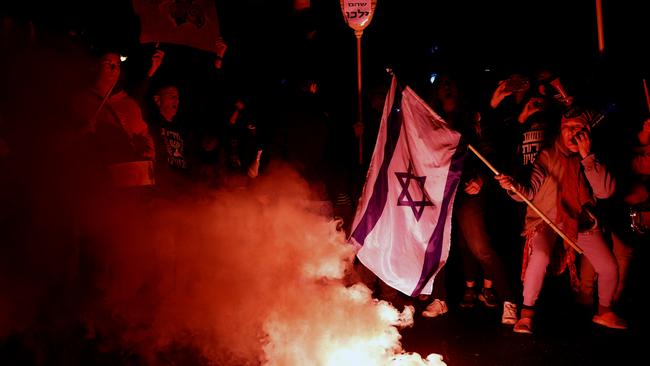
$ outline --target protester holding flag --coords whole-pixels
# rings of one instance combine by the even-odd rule
[[[143,117],[141,109],[135,99],[126,93],[122,88],[124,78],[121,72],[121,57],[118,52],[110,50],[100,50],[96,56],[96,73],[94,81],[90,87],[74,99],[74,115],[80,124],[80,129],[88,141],[89,149],[92,153],[97,163],[105,167],[121,163],[148,160],[154,160],[155,156],[154,143]]]
[[[364,189],[356,213],[351,232],[350,241],[358,247],[357,259],[385,283],[405,294],[414,297],[424,294],[431,294],[435,277],[447,261],[450,244],[452,207],[461,172],[463,150],[458,148],[460,141],[460,134],[449,127],[446,122],[427,105],[411,88],[401,86],[394,77],[386,100],[378,136]]]
[[[152,161],[156,159],[154,143],[137,101],[122,89],[121,54],[109,49],[96,49],[94,75],[91,85],[73,98],[72,117],[78,125],[78,138],[82,148],[79,152],[82,171],[74,173],[81,177],[80,189],[83,198],[78,211],[78,240],[74,241],[74,251],[78,256],[71,269],[77,274],[80,288],[85,298],[80,311],[86,338],[96,338],[96,320],[110,318],[106,311],[88,305],[103,299],[114,278],[119,266],[107,257],[98,255],[101,251],[110,250],[109,239],[98,232],[119,232],[126,237],[131,235],[130,225],[142,225],[141,217],[134,221],[137,210],[147,197],[148,187],[154,183]]]
[[[454,212],[459,247],[462,258],[465,283],[464,295],[460,306],[464,308],[473,307],[475,302],[479,300],[488,307],[493,308],[498,305],[497,295],[503,299],[502,323],[513,325],[517,319],[517,311],[513,292],[510,287],[500,258],[493,248],[485,222],[486,205],[484,184],[487,180],[485,172],[481,170],[483,166],[475,156],[468,156],[464,163],[461,184],[462,190],[457,193]],[[429,105],[437,111],[453,128],[462,133],[464,139],[479,147],[486,155],[491,148],[485,141],[481,128],[481,118],[479,112],[473,112],[468,100],[464,97],[455,78],[448,74],[438,75],[433,85],[431,94],[428,99]],[[435,299],[423,313],[424,317],[436,314],[435,309],[439,307]],[[478,292],[475,285],[479,275],[477,266],[483,270],[483,287]],[[497,290],[495,294],[493,283]]]
[[[586,256],[594,266],[599,277],[598,286],[599,304],[597,314],[592,318],[593,322],[610,328],[626,329],[628,324],[611,310],[611,304],[618,281],[617,267],[615,259],[605,242],[598,222],[588,208],[595,203],[595,199],[608,198],[614,192],[615,182],[606,167],[597,160],[591,150],[591,140],[588,119],[584,114],[574,116],[563,117],[560,135],[553,146],[543,149],[535,161],[530,181],[525,184],[516,183],[510,176],[500,174],[495,177],[502,187],[513,192],[517,191],[532,202],[538,209],[563,230],[567,237],[576,240]],[[523,284],[523,307],[520,320],[515,324],[514,331],[520,333],[532,333],[533,325],[534,307],[543,284],[545,275],[553,256],[557,235],[531,207],[527,211],[524,234],[526,238],[524,253]],[[559,271],[569,268],[573,286],[577,287],[577,277],[574,263],[575,255],[570,249],[565,249],[564,255],[560,258]],[[516,200],[521,200],[518,196],[511,195]]]

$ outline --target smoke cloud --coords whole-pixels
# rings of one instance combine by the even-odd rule
[[[73,129],[64,106],[83,83],[80,70],[87,70],[87,61],[74,50],[33,46],[18,53],[7,63],[15,74],[3,87],[0,134],[10,151],[0,157],[0,217],[0,341],[18,338],[34,364],[92,364],[104,356],[114,364],[185,365],[388,365],[418,365],[439,363],[437,356],[426,359],[402,351],[397,325],[412,325],[412,308],[400,314],[390,304],[372,299],[370,289],[356,282],[352,266],[354,251],[329,217],[322,214],[322,202],[295,171],[281,164],[271,168],[248,187],[216,190],[196,186],[176,200],[163,199],[147,189],[114,189],[88,176],[84,166],[87,147],[71,137]],[[43,71],[43,59],[50,68]]]

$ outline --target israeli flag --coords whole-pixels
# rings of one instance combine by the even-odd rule
[[[357,257],[364,265],[388,285],[408,295],[431,294],[435,276],[447,261],[450,247],[452,207],[461,174],[462,164],[466,149],[458,147],[462,138],[409,87],[400,87],[394,76],[386,99],[377,140],[361,198],[358,205],[349,240],[359,247]]]

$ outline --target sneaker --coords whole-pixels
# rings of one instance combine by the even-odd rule
[[[474,288],[470,287],[466,287],[464,293],[463,298],[460,304],[461,309],[462,308],[472,308],[476,302],[477,296],[475,291]]]
[[[423,317],[433,318],[444,314],[448,312],[448,308],[444,300],[434,299],[426,308],[422,313]]]
[[[492,288],[483,288],[481,292],[478,297],[480,301],[484,303],[484,305],[490,308],[495,308],[498,304],[494,291]]]
[[[533,330],[532,322],[532,318],[528,317],[523,317],[517,321],[513,329],[513,331],[517,333],[528,334],[532,334],[532,328]]]
[[[516,304],[506,301],[505,301],[503,305],[502,322],[502,324],[508,325],[512,325],[516,324],[518,319],[517,316],[517,308]]]
[[[603,314],[598,314],[593,317],[592,320],[595,323],[609,328],[618,329],[627,329],[627,322],[623,319],[619,317],[613,312],[610,311]]]

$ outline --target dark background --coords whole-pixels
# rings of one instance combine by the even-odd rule
[[[548,69],[561,76],[565,87],[578,103],[604,109],[606,105],[615,104],[617,116],[611,116],[603,129],[621,136],[624,141],[648,113],[641,80],[648,77],[650,34],[641,2],[603,1],[605,52],[599,55],[597,32],[595,0],[564,1],[552,0],[541,2],[508,0],[494,1],[418,1],[378,0],[374,16],[362,39],[364,96],[388,83],[387,67],[395,70],[399,78],[415,88],[426,85],[432,72],[451,68],[464,77],[478,102],[485,106],[497,82],[513,72],[531,73],[541,69]],[[356,41],[352,31],[344,22],[338,1],[312,0],[310,9],[297,13],[289,0],[216,0],[221,32],[228,45],[223,72],[228,77],[219,79],[212,66],[213,54],[171,45],[162,45],[168,56],[159,74],[181,86],[184,102],[181,113],[189,111],[197,116],[191,120],[213,120],[211,104],[221,97],[244,96],[259,112],[261,125],[273,113],[278,95],[290,88],[297,89],[306,78],[320,82],[326,106],[343,125],[353,124],[357,110]],[[79,0],[45,1],[29,0],[2,4],[2,10],[19,19],[33,19],[41,33],[66,34],[73,29],[75,36],[93,47],[116,48],[131,58],[124,69],[133,76],[143,74],[153,46],[139,44],[139,19],[134,13],[130,0]]]
[[[599,86],[621,83],[625,79],[634,79],[635,93],[639,93],[640,78],[647,73],[649,34],[641,3],[604,1],[605,55],[599,55],[594,0],[567,1],[551,0],[542,2],[520,1],[417,1],[379,0],[373,20],[366,30],[363,40],[365,82],[372,84],[385,67],[392,67],[408,78],[418,79],[440,63],[460,67],[492,79],[498,79],[511,70],[547,67],[575,76]],[[258,84],[262,81],[276,81],[293,73],[313,74],[337,87],[356,84],[356,55],[354,34],[344,23],[338,1],[312,0],[310,10],[296,15],[289,0],[246,0],[230,1],[216,0],[222,33],[229,46],[229,62],[249,84]],[[100,0],[94,1],[68,0],[44,2],[29,0],[17,2],[4,2],[2,10],[15,16],[32,19],[43,28],[64,31],[72,29],[83,32],[90,42],[120,47],[124,52],[134,54],[139,50],[138,40],[139,24],[129,0]],[[308,42],[304,36],[311,30],[318,30],[313,40]]]
[[[514,71],[530,72],[540,68],[549,68],[561,75],[569,92],[598,106],[616,103],[620,114],[604,123],[603,134],[611,133],[610,151],[620,146],[624,132],[635,129],[647,111],[641,80],[648,77],[650,34],[642,2],[618,2],[604,0],[605,54],[599,56],[594,0],[502,1],[430,1],[378,0],[376,13],[363,38],[364,84],[368,90],[385,84],[389,78],[384,69],[390,66],[400,78],[413,85],[427,84],[431,72],[451,68],[461,72],[477,88],[476,92],[485,97],[493,91],[496,82]],[[260,114],[271,121],[276,91],[305,79],[318,80],[322,86],[327,102],[346,123],[353,123],[356,106],[356,47],[354,33],[344,23],[338,0],[313,1],[310,11],[295,14],[291,1],[269,0],[216,0],[222,34],[229,46],[223,70],[229,77],[227,95],[245,95],[262,105]],[[548,309],[534,338],[523,338],[498,324],[496,312],[486,316],[482,310],[468,314],[452,310],[448,319],[429,320],[418,319],[418,327],[405,333],[405,349],[425,354],[432,351],[432,345],[441,346],[450,364],[600,364],[604,361],[630,361],[643,353],[637,346],[648,322],[644,298],[648,281],[644,266],[649,250],[640,246],[632,276],[641,275],[629,285],[631,296],[626,312],[633,329],[626,333],[593,328],[589,318],[566,303],[541,304]],[[69,37],[72,30],[75,38],[90,46],[116,48],[129,56],[127,72],[140,73],[152,48],[138,44],[139,23],[129,0],[65,0],[43,1],[3,1],[0,12],[22,21],[33,20],[40,35]],[[167,55],[161,74],[182,83],[184,110],[200,116],[213,96],[213,84],[219,80],[212,66],[213,56],[204,52],[163,45]],[[569,298],[565,278],[562,285],[550,286],[551,298]],[[22,354],[8,341],[2,345],[2,355]],[[53,60],[45,58],[34,61],[37,67],[49,68]],[[314,38],[308,41],[306,34],[315,30]],[[9,75],[18,73],[13,70],[3,70]]]

